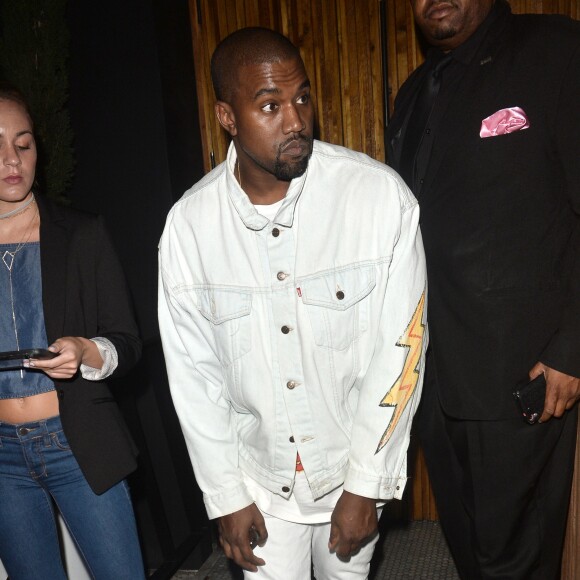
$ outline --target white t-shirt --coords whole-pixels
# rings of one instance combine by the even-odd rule
[[[336,504],[342,493],[342,485],[319,499],[314,500],[304,471],[296,471],[294,489],[288,499],[271,492],[261,486],[254,480],[245,474],[243,474],[245,484],[254,501],[261,511],[277,518],[292,522],[309,524],[330,522],[332,513]]]
[[[256,211],[271,221],[273,221],[285,198],[276,202],[272,204],[266,205],[260,205],[254,204]]]

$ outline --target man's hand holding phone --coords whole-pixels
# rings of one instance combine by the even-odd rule
[[[572,376],[549,367],[539,362],[530,370],[530,378],[534,379],[541,374],[545,375],[546,385],[546,392],[543,410],[539,419],[540,423],[546,422],[553,417],[559,418],[568,410],[572,408],[580,399],[580,378]]]

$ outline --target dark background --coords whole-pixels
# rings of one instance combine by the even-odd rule
[[[122,260],[133,297],[144,346],[143,358],[137,369],[115,385],[115,392],[140,450],[140,467],[130,480],[147,568],[154,569],[165,566],[167,576],[188,555],[188,561],[181,567],[197,569],[207,555],[210,544],[208,523],[170,398],[157,325],[157,246],[168,211],[176,200],[203,175],[201,147],[188,5],[185,0],[108,0],[96,2],[70,0],[68,11],[70,38],[70,109],[76,162],[75,177],[69,197],[74,207],[103,214]]]

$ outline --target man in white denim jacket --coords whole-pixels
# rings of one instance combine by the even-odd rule
[[[406,481],[406,459],[412,418],[419,402],[427,337],[425,325],[426,276],[417,202],[396,172],[360,153],[313,140],[313,114],[309,81],[298,51],[285,37],[266,29],[250,28],[234,32],[219,45],[212,59],[212,75],[217,97],[216,115],[233,140],[226,160],[188,191],[170,212],[160,244],[160,326],[172,396],[210,519],[219,518],[220,540],[227,556],[264,579],[309,579],[311,555],[317,578],[366,578],[377,534],[377,503],[402,496]]]

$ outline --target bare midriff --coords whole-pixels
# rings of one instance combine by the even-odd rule
[[[15,424],[20,424],[40,420],[59,415],[59,404],[56,391],[51,391],[39,394],[23,398],[3,399],[0,400],[0,422]]]

